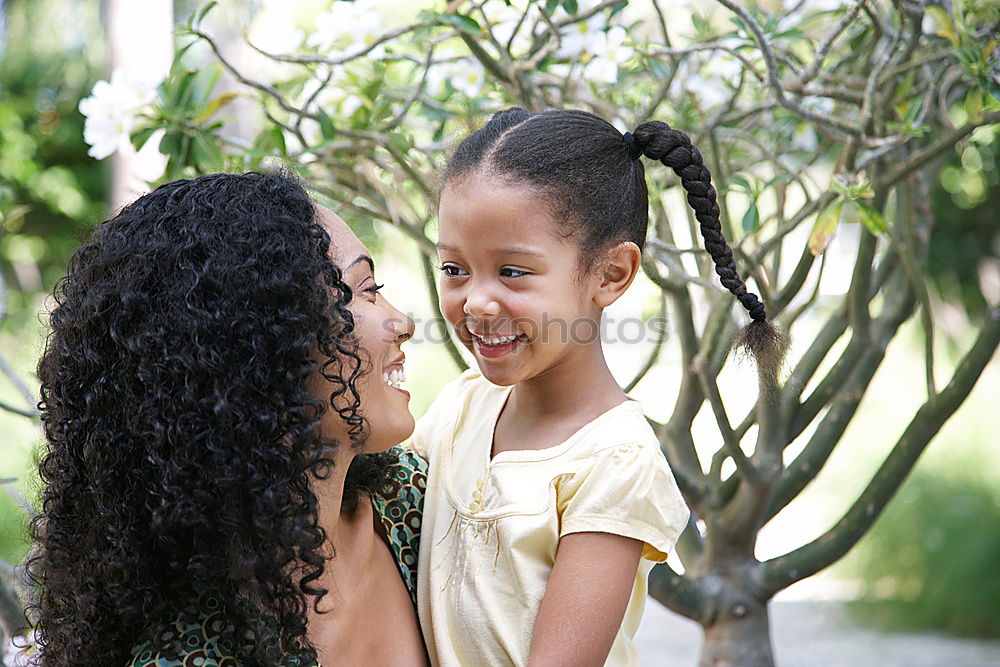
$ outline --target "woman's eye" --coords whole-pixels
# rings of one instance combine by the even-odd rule
[[[384,286],[384,284],[376,284],[371,287],[364,290],[363,291],[369,294],[371,294],[371,298],[374,300],[378,293]]]
[[[446,276],[451,277],[459,277],[466,274],[460,267],[450,264],[446,264],[439,267],[439,268]]]
[[[510,278],[517,278],[522,277],[528,275],[528,272],[510,267],[505,267],[500,270],[501,277]]]

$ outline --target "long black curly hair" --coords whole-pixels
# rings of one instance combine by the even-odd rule
[[[330,474],[336,441],[317,432],[321,415],[331,407],[348,423],[351,441],[359,445],[367,432],[356,384],[367,365],[353,335],[352,293],[328,255],[330,236],[316,221],[313,203],[296,179],[279,173],[214,174],[165,184],[101,224],[74,256],[55,290],[50,333],[38,367],[45,442],[38,467],[43,484],[40,514],[32,528],[37,554],[27,566],[40,594],[30,610],[40,643],[40,665],[84,667],[124,664],[135,641],[149,637],[158,645],[165,626],[208,591],[220,602],[242,665],[264,664],[261,634],[253,635],[257,610],[270,614],[282,647],[306,661],[314,656],[305,637],[307,607],[327,591],[317,585],[329,550],[311,483]],[[359,488],[376,489],[390,472],[389,457],[358,456],[349,471],[344,503],[355,505]],[[331,383],[329,401],[311,396],[305,384],[319,372]]]

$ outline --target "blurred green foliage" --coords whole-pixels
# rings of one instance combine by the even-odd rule
[[[1000,492],[996,482],[977,472],[978,462],[969,459],[967,468],[945,471],[933,466],[918,466],[868,536],[859,543],[851,568],[864,579],[865,585],[862,596],[852,607],[860,617],[886,627],[913,630],[939,629],[959,636],[1000,637],[1000,616],[997,605],[1000,595]]]
[[[82,10],[77,2],[45,0],[30,3],[22,0],[5,3],[7,32],[0,58],[0,269],[9,289],[10,328],[19,329],[35,316],[30,306],[32,293],[48,291],[62,272],[83,231],[104,216],[109,167],[90,158],[82,136],[84,118],[77,109],[80,98],[85,97],[100,74],[89,54],[89,40],[76,42],[71,35],[82,26],[64,20]],[[85,23],[88,16],[96,23],[96,14],[78,17]]]
[[[928,266],[930,276],[944,299],[962,305],[969,315],[985,311],[986,301],[980,287],[978,269],[981,262],[988,257],[1000,262],[1000,220],[997,212],[1000,208],[1000,127],[993,126],[974,133],[970,142],[956,152],[942,169],[939,186],[934,189],[931,198],[936,224],[929,249]]]

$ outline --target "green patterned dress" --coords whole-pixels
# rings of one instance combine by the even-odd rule
[[[412,602],[416,605],[417,554],[418,554],[423,501],[426,484],[427,462],[408,449],[396,447],[401,464],[393,479],[380,494],[371,494],[372,502]],[[131,659],[126,667],[239,667],[232,644],[222,638],[226,623],[219,600],[207,594],[201,597],[196,607],[189,610],[191,622],[177,621],[163,634],[164,646],[171,647],[157,653],[150,640],[133,646]],[[264,642],[269,644],[267,652],[276,667],[316,667],[316,663],[301,665],[298,661],[282,656],[276,642]]]

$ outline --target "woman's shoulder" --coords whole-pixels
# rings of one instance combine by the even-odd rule
[[[216,596],[207,593],[200,596],[197,603],[186,608],[173,619],[159,637],[158,648],[152,637],[148,637],[133,646],[127,667],[187,667],[191,665],[202,667],[239,667],[240,663],[231,636],[232,627],[224,613],[222,605]],[[304,663],[279,651],[276,639],[270,642],[265,635],[265,652],[272,665],[287,667],[313,667],[316,663]],[[268,635],[263,621],[257,629]]]
[[[420,532],[422,521],[423,504],[427,480],[427,461],[407,447],[399,446],[392,450],[398,457],[398,466],[393,475],[380,492],[371,494],[373,505],[407,588],[415,604],[416,597],[417,555],[419,551]]]
[[[187,608],[176,617],[159,637],[159,645],[163,647],[158,650],[152,636],[138,643],[132,648],[130,661],[126,663],[127,667],[181,667],[189,665],[197,665],[205,667],[238,667],[236,652],[230,640],[223,636],[227,625],[218,599],[210,595],[203,595],[196,605]]]

